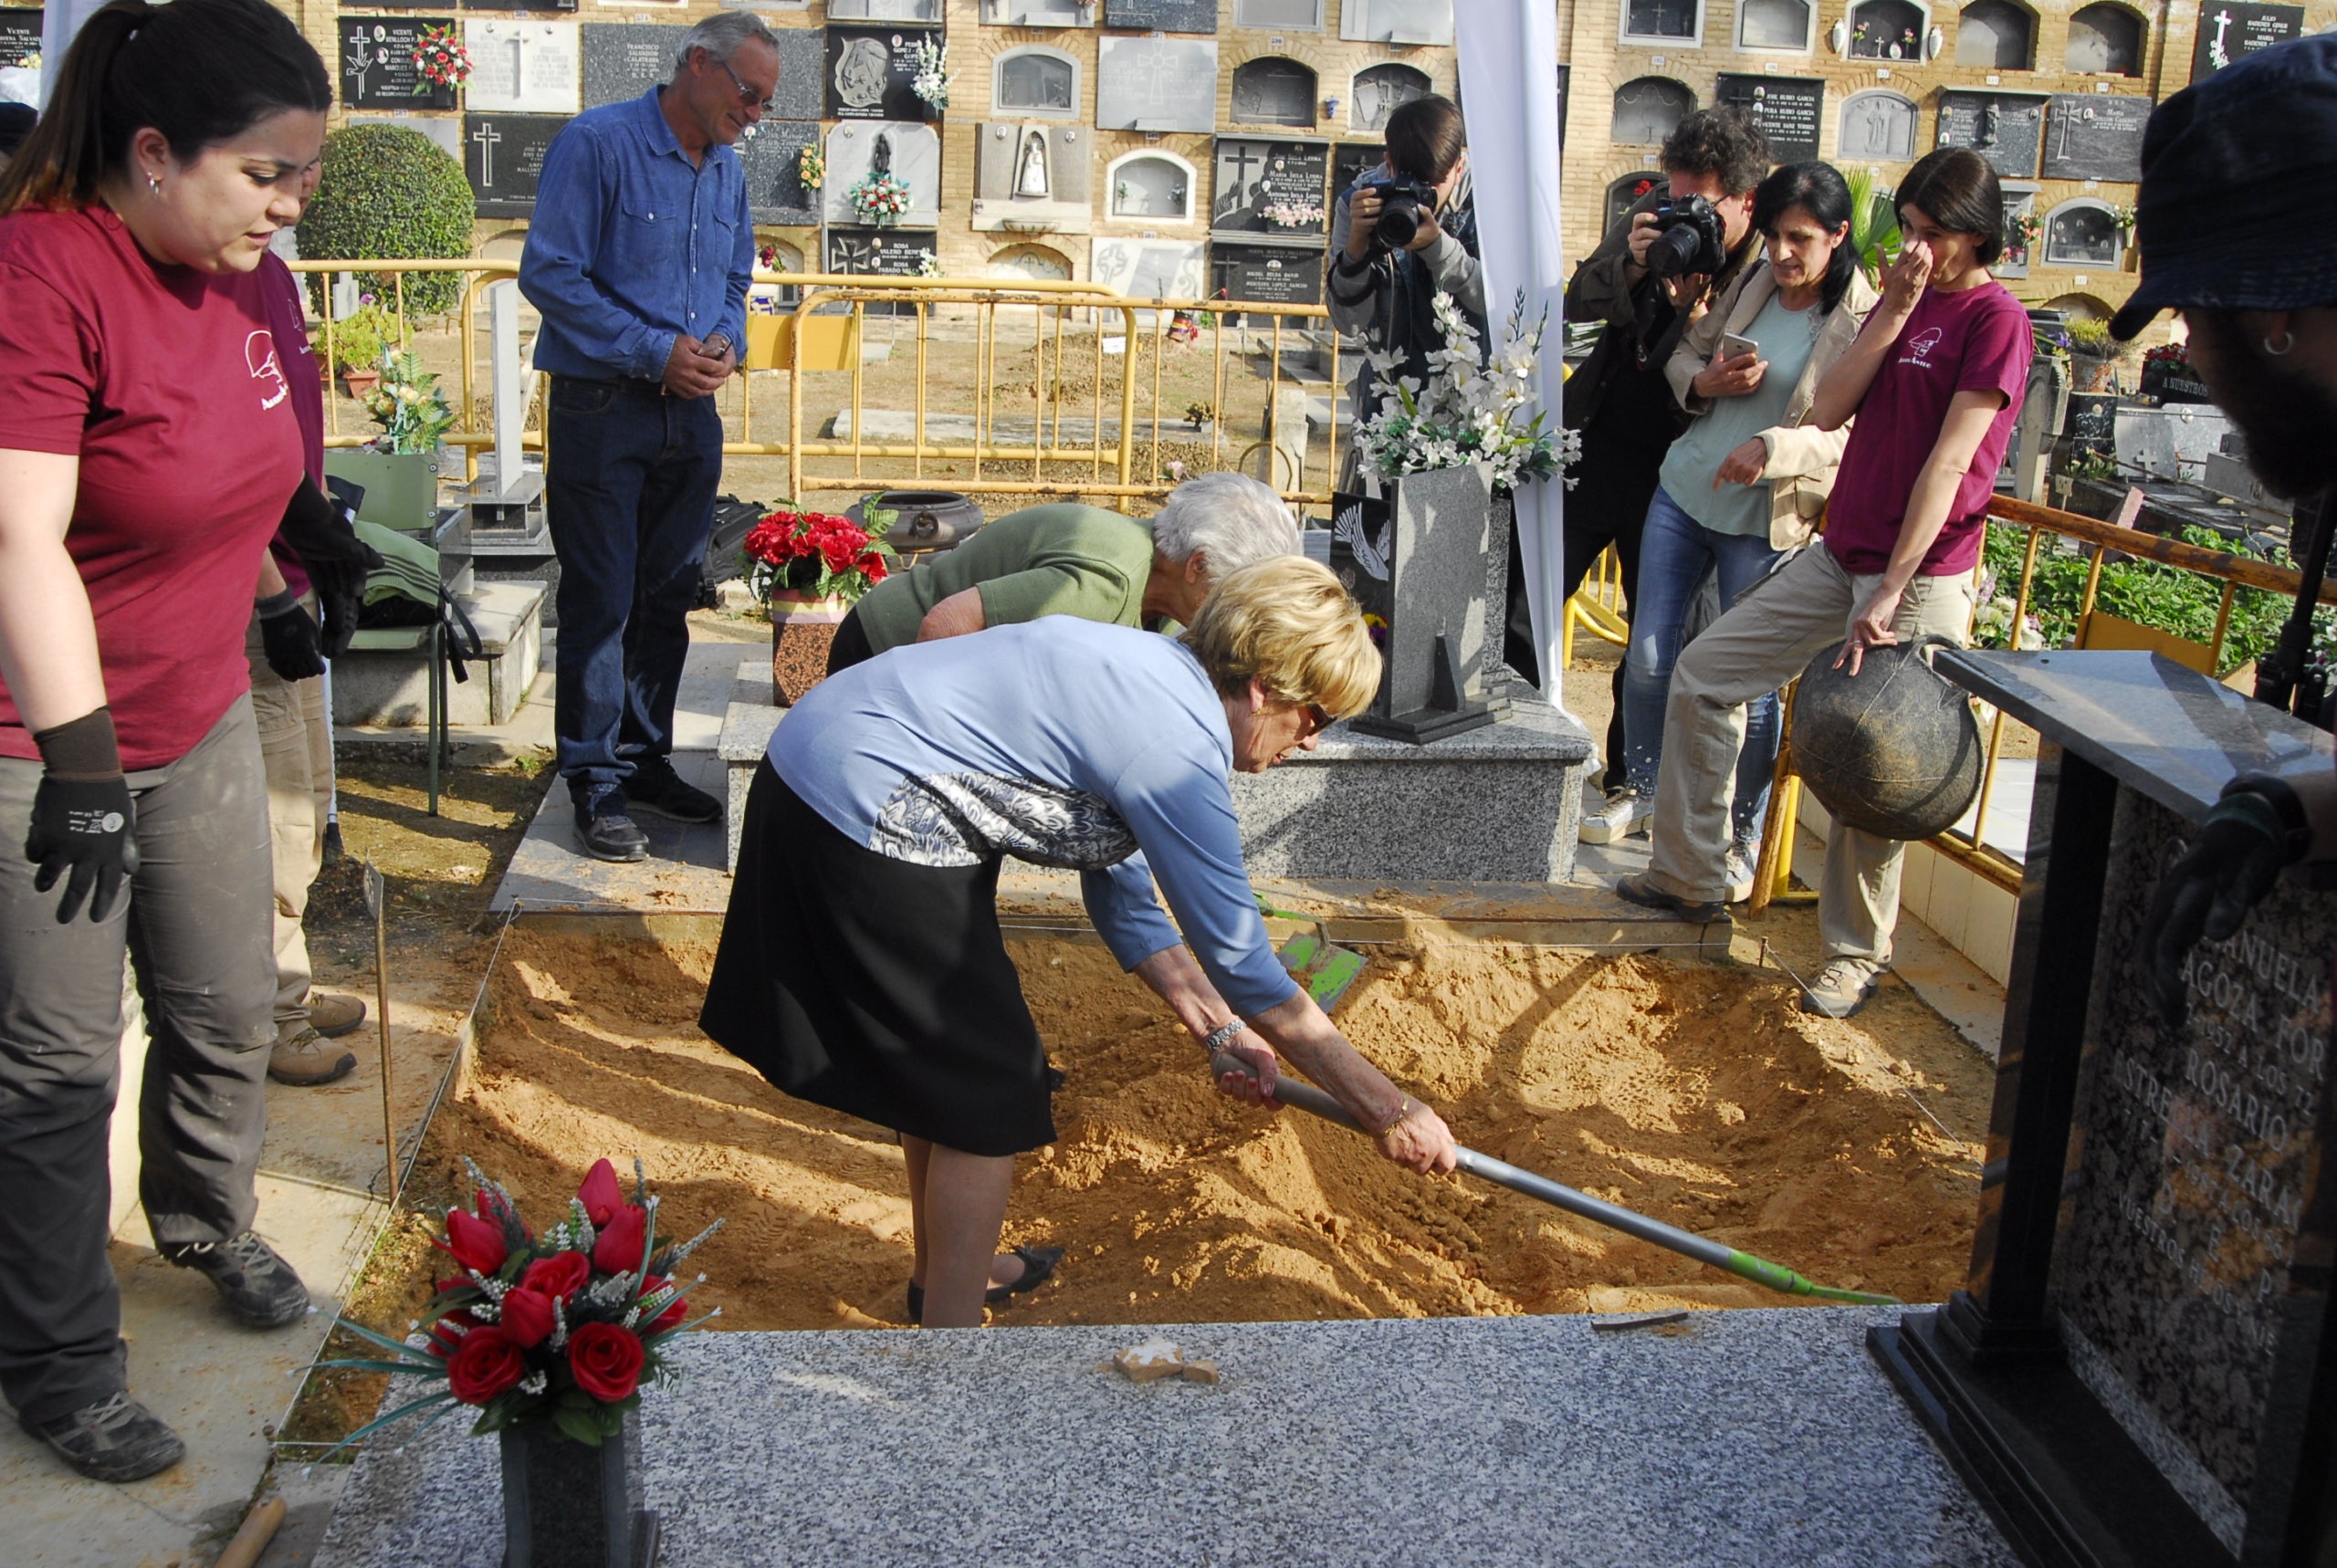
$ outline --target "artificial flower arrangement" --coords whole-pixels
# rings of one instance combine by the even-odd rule
[[[1270,224],[1287,228],[1318,228],[1323,223],[1326,215],[1325,208],[1319,204],[1301,198],[1278,200],[1266,206],[1263,214]]]
[[[888,172],[872,172],[847,190],[847,200],[863,220],[875,225],[889,225],[896,222],[909,210],[911,195],[907,183]]]
[[[405,1416],[434,1409],[433,1422],[458,1405],[480,1410],[473,1435],[547,1423],[556,1437],[595,1447],[618,1431],[642,1385],[670,1375],[667,1345],[674,1335],[718,1314],[719,1308],[691,1320],[676,1269],[722,1225],[719,1219],[680,1247],[656,1245],[658,1198],[648,1193],[639,1161],[633,1200],[626,1200],[610,1161],[596,1161],[562,1219],[539,1235],[529,1230],[508,1191],[465,1161],[477,1186],[476,1212],[452,1208],[439,1248],[455,1259],[460,1271],[442,1281],[425,1313],[403,1343],[343,1319],[340,1323],[391,1356],[326,1361],[316,1364],[414,1375],[446,1385],[377,1418],[341,1440],[351,1443]]]
[[[947,44],[928,37],[918,41],[910,51],[914,71],[910,89],[916,97],[937,110],[946,110],[948,100],[948,89],[953,78],[948,68]]]
[[[2042,222],[2032,214],[2023,213],[2013,219],[2008,226],[2007,241],[2006,248],[2007,258],[2019,263],[2027,263],[2032,248],[2042,233]]]
[[[889,511],[869,509],[870,526],[865,528],[844,517],[781,508],[768,513],[745,538],[741,551],[749,589],[758,601],[769,606],[777,592],[785,591],[813,598],[856,601],[889,574],[897,555],[884,538],[896,515]]]
[[[451,25],[424,28],[412,57],[421,77],[440,87],[453,89],[465,83],[473,72],[473,65],[466,47]]]
[[[823,150],[816,143],[804,145],[799,152],[797,169],[799,183],[806,192],[817,192],[823,187],[825,173],[825,162]]]
[[[920,250],[916,270],[916,276],[931,277],[942,276],[942,267],[936,252],[930,249]]]
[[[381,432],[372,444],[379,450],[404,455],[435,451],[442,436],[456,421],[438,384],[439,375],[424,371],[417,355],[384,346],[378,361],[380,382],[363,399],[365,408]]]
[[[1446,345],[1427,354],[1428,382],[1403,375],[1383,395],[1378,411],[1357,423],[1353,438],[1358,463],[1386,478],[1485,462],[1493,465],[1495,486],[1514,491],[1524,480],[1556,476],[1579,456],[1579,436],[1572,431],[1546,429],[1546,412],[1531,407],[1537,401],[1535,382],[1547,311],[1528,330],[1523,329],[1524,295],[1521,290],[1507,324],[1504,347],[1482,363],[1478,334],[1449,295],[1438,291],[1432,307]],[[1385,379],[1400,368],[1399,355],[1374,351],[1369,357],[1373,371]]]

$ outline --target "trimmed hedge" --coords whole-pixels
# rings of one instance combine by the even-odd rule
[[[382,124],[360,124],[335,132],[327,139],[318,190],[297,231],[301,256],[317,259],[459,259],[470,256],[477,204],[461,165],[420,131]],[[461,274],[407,274],[403,295],[409,312],[441,314],[457,307],[466,279]],[[377,294],[384,308],[394,308],[397,287],[391,275],[363,274],[362,287]]]

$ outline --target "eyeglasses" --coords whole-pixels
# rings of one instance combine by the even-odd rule
[[[1310,703],[1305,706],[1307,727],[1299,737],[1303,740],[1321,733],[1336,722],[1335,716],[1319,704]]]
[[[742,105],[757,109],[766,114],[770,111],[774,99],[760,97],[736,72],[726,61],[717,61],[732,79]]]

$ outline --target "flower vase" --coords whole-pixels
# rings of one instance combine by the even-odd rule
[[[344,368],[340,374],[346,395],[362,401],[378,388],[381,377],[378,369],[353,369]]]
[[[854,606],[843,598],[816,598],[797,591],[776,590],[768,602],[772,626],[772,676],[774,701],[778,706],[792,706],[825,675],[830,649],[839,625]]]
[[[620,1429],[595,1448],[561,1437],[550,1422],[537,1422],[499,1431],[505,1527],[504,1568],[652,1568],[659,1547],[659,1516],[644,1508],[638,1409],[625,1411]]]

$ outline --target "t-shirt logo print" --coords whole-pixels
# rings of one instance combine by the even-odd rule
[[[246,349],[247,367],[254,380],[263,382],[262,410],[271,410],[289,397],[289,388],[279,362],[272,333],[264,328],[247,335]]]
[[[1942,329],[1933,327],[1907,340],[1905,352],[1899,363],[1931,369],[1930,354],[1940,343],[1944,335]]]

